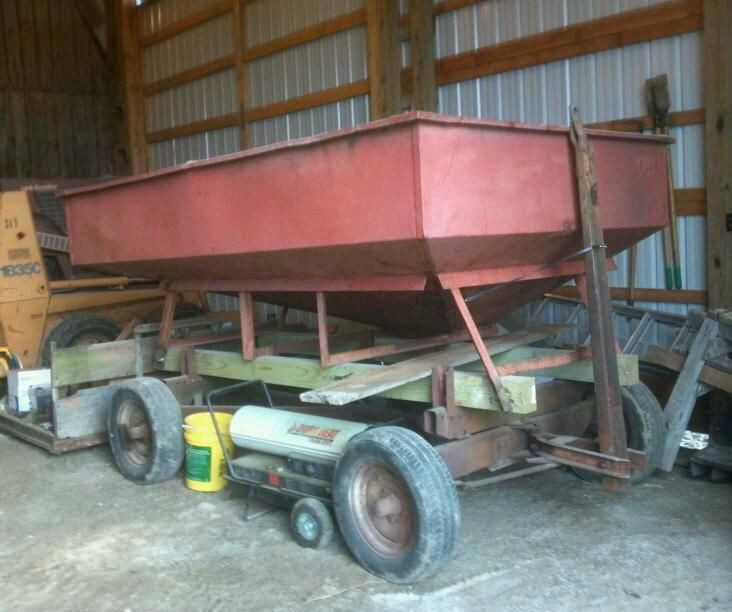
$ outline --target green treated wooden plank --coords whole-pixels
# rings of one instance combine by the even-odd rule
[[[53,350],[51,361],[52,377],[52,384],[56,387],[135,376],[135,340],[125,340]],[[151,338],[141,339],[144,371],[152,371],[153,353],[158,338]]]
[[[594,382],[592,359],[583,360],[559,366],[528,372],[524,375],[547,377],[558,379],[585,382]],[[518,347],[494,357],[494,361],[497,366],[505,365],[525,360],[570,353],[571,351],[559,349],[528,347]],[[638,355],[617,354],[619,379],[622,386],[631,386],[639,383]],[[468,366],[464,369],[477,372],[481,366],[477,364]]]
[[[246,361],[237,353],[199,349],[194,352],[197,372],[202,375],[237,380],[262,380],[267,383],[306,389],[318,388],[353,375],[380,369],[380,365],[352,363],[323,368],[317,360],[291,357],[262,357],[252,361]],[[500,410],[500,405],[494,389],[485,374],[470,372],[455,372],[455,398],[458,405],[468,408],[488,410]],[[509,376],[502,379],[511,397],[515,399],[517,414],[525,414],[536,410],[536,393],[535,380],[529,377]],[[426,403],[431,404],[431,382],[429,378],[409,383],[380,393],[380,397]],[[168,351],[161,368],[167,371],[179,371],[180,357],[179,350]]]

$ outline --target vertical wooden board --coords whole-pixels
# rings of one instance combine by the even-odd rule
[[[4,41],[7,35],[3,13],[2,2],[0,2],[0,36],[2,36],[2,40],[0,44],[0,89],[5,89],[9,87],[9,80],[7,60]]]
[[[84,94],[69,95],[71,104],[72,126],[72,150],[74,161],[74,168],[75,176],[81,177],[86,176],[85,170],[88,166],[87,153],[84,146],[84,138],[83,134],[85,127],[85,123]]]
[[[55,57],[51,47],[49,0],[33,0],[33,5],[36,33],[36,42],[39,70],[40,85],[43,90],[48,92],[53,91],[55,84]],[[25,1],[30,4],[28,0]]]
[[[85,27],[78,11],[75,7],[73,3],[68,3],[67,11],[69,20],[67,26],[71,39],[74,60],[70,72],[72,91],[78,94],[91,92],[89,62]]]
[[[20,177],[27,177],[31,176],[30,150],[29,142],[28,125],[26,113],[26,97],[22,91],[11,90],[10,95],[10,100],[12,119],[15,137],[15,165],[16,169],[15,176]]]
[[[58,105],[57,101],[59,94],[53,93],[43,94],[43,105],[45,132],[45,150],[44,155],[46,159],[47,171],[47,176],[53,178],[61,176],[61,167],[59,137],[59,129],[56,111]]]
[[[85,112],[84,117],[84,130],[83,144],[87,153],[87,165],[85,169],[85,176],[94,177],[99,175],[98,138],[96,127],[96,96],[90,93],[83,96]]]
[[[46,134],[44,100],[44,94],[38,91],[29,91],[26,97],[28,130],[31,166],[31,176],[39,178],[45,178],[49,176],[48,172],[46,150]]]
[[[732,13],[728,2],[720,0],[704,0],[704,31],[703,35],[704,55],[705,152],[707,203],[707,275],[709,308],[729,308],[732,304],[732,42]]]
[[[16,0],[4,0],[1,4],[3,14],[4,28],[3,33],[7,64],[8,83],[11,88],[22,90],[24,86],[24,75],[20,36],[20,27],[17,10],[17,4]]]
[[[124,90],[124,109],[126,136],[127,153],[129,169],[133,174],[141,173],[147,170],[147,160],[148,152],[146,138],[145,102],[142,90],[142,75],[141,52],[139,41],[140,30],[139,11],[135,5],[134,0],[121,0],[118,4],[118,19],[120,35]]]
[[[15,151],[15,139],[14,128],[11,105],[11,95],[8,89],[4,88],[0,90],[0,176],[7,178],[16,177]]]
[[[110,112],[111,101],[109,96],[103,95],[95,95],[94,99],[96,126],[95,130],[97,137],[96,142],[97,146],[98,172],[100,176],[106,175],[110,175],[114,173],[112,158],[114,151],[114,127],[110,120]]]
[[[39,90],[41,85],[41,80],[39,76],[39,71],[38,52],[36,44],[36,35],[33,5],[32,0],[20,0],[18,3],[18,13],[20,38],[22,57],[22,62],[25,80],[25,85],[27,90]]]
[[[75,176],[76,164],[73,145],[73,98],[68,94],[63,93],[58,95],[57,99],[55,112],[59,136],[60,164],[60,174],[64,177],[71,177]]]
[[[73,8],[69,2],[52,2],[52,17],[53,25],[52,32],[54,51],[56,58],[56,89],[63,92],[70,93],[74,90],[74,73],[76,66],[73,44],[73,37],[69,34],[71,30],[71,20],[73,12]]]
[[[94,93],[101,94],[108,92],[109,88],[109,82],[108,67],[102,54],[103,51],[97,41],[96,36],[89,30],[88,26],[84,25],[86,33],[85,39],[86,43],[89,69],[90,75],[90,91]]]

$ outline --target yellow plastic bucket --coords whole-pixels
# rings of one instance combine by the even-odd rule
[[[229,482],[222,476],[226,473],[226,460],[219,441],[213,421],[210,414],[207,412],[194,414],[185,418],[183,427],[186,446],[185,477],[185,485],[192,490],[202,492],[214,492],[222,490]],[[220,429],[226,448],[230,455],[233,451],[233,443],[229,435],[229,430],[232,414],[216,412],[215,417]]]

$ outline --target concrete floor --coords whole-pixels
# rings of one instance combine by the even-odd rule
[[[387,584],[362,570],[351,558],[339,537],[327,551],[301,550],[289,536],[287,513],[278,510],[248,523],[242,522],[242,492],[232,489],[213,495],[189,493],[179,480],[148,487],[132,485],[117,472],[106,446],[56,457],[0,433],[0,610],[266,610],[321,609],[346,610],[587,610],[732,610],[732,486],[691,480],[683,470],[614,496],[559,469],[461,495],[463,512],[462,540],[456,556],[438,576],[412,587]]]

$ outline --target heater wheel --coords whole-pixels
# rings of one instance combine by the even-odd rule
[[[333,520],[329,511],[323,502],[313,498],[302,498],[294,505],[291,512],[290,524],[293,535],[299,545],[306,548],[320,549],[329,545],[332,540],[334,529]]]

